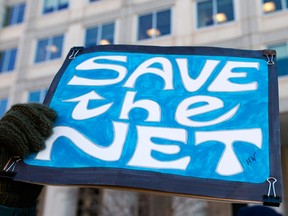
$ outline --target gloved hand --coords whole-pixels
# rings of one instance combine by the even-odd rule
[[[45,148],[45,141],[52,133],[53,125],[56,119],[56,112],[44,105],[33,103],[29,103],[25,104],[19,104],[12,106],[10,110],[6,113],[0,121],[0,169],[2,170],[5,165],[12,156],[19,156],[23,158],[30,153],[39,151]],[[4,178],[0,178],[0,205],[17,208],[29,208],[35,205],[37,199],[43,186],[13,181]]]

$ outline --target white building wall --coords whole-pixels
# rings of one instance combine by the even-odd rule
[[[43,216],[76,216],[77,211],[78,193],[78,189],[75,187],[64,187],[54,186],[50,186],[45,188],[45,198],[43,204],[42,212],[40,214]]]

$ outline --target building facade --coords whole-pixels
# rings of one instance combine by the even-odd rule
[[[0,0],[0,117],[12,104],[26,102],[42,102],[54,76],[60,68],[70,48],[74,46],[88,46],[111,44],[153,45],[164,46],[213,46],[255,50],[268,49],[275,49],[277,53],[279,92],[283,178],[284,185],[283,204],[277,211],[288,214],[288,202],[286,202],[288,194],[288,136],[286,132],[288,127],[288,0],[144,0],[37,0]],[[225,203],[218,203],[186,198],[159,196],[133,192],[115,191],[106,189],[86,188],[57,187],[47,186],[43,192],[38,207],[38,215],[84,216],[93,215],[134,215],[138,216],[151,215],[214,215],[228,216],[233,214],[236,205]]]

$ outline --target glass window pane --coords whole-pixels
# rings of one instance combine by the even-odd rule
[[[22,23],[24,18],[25,10],[25,3],[21,3],[23,4],[19,4],[18,7],[18,14],[16,22],[18,23]]]
[[[167,10],[165,11],[164,11],[157,13],[157,30],[159,30],[159,35],[166,35],[171,33],[171,10]],[[157,31],[155,36],[158,36],[158,32]]]
[[[68,0],[58,0],[58,10],[60,10],[68,8]]]
[[[5,11],[5,16],[3,26],[8,26],[19,23],[23,22],[25,9],[25,3],[21,3],[13,6],[7,7]]]
[[[9,57],[10,58],[6,60],[8,61],[7,71],[11,71],[14,70],[16,59],[17,49],[12,49],[8,51],[10,52],[9,55],[10,53]]]
[[[148,15],[141,16],[139,17],[138,28],[138,40],[146,39],[151,37],[153,36],[152,21],[152,14],[148,14]]]
[[[8,100],[5,98],[6,99],[2,99],[4,98],[0,99],[0,117],[2,117],[5,113],[7,109]]]
[[[66,0],[45,0],[44,5],[43,12],[44,14],[53,12],[64,9],[68,8],[68,2],[70,1]]]
[[[55,5],[55,0],[44,0],[44,6],[43,11],[44,15],[46,13],[50,13],[54,11]]]
[[[282,9],[282,5],[281,0],[263,0],[263,12],[267,14],[268,13],[274,12]]]
[[[32,102],[41,103],[43,102],[47,93],[47,89],[42,89],[38,90],[29,92],[28,101],[28,102]]]
[[[288,56],[288,52],[286,43],[282,43],[284,44],[273,45],[275,46],[270,46],[269,49],[273,49],[276,50],[277,58],[278,59],[286,58]]]
[[[114,23],[109,24],[103,25],[102,30],[102,35],[100,40],[99,43],[101,45],[113,44],[114,42]]]
[[[4,71],[4,66],[5,52],[1,51],[3,52],[0,52],[0,73]]]
[[[285,57],[287,58],[278,59],[277,62],[277,68],[278,76],[288,75],[288,56]]]
[[[217,14],[215,14],[215,21],[218,23],[223,23],[225,22],[234,20],[234,16],[233,1],[231,0],[218,0],[217,3]]]
[[[50,46],[49,45],[50,59],[60,58],[62,54],[62,48],[63,40],[63,36],[56,36],[58,37],[54,37]]]
[[[197,24],[198,28],[206,26],[213,25],[214,24],[213,17],[213,11],[212,0],[208,0],[206,1],[202,1],[197,3]]]
[[[40,98],[40,91],[33,91],[35,92],[31,92],[29,93],[28,102],[39,102]]]
[[[9,7],[8,6],[5,10],[5,16],[3,26],[7,26],[11,25],[12,18],[13,14],[13,8]]]
[[[16,48],[14,49],[9,50],[5,50],[1,52],[0,53],[0,72],[10,71],[14,70],[17,49]]]
[[[87,47],[95,46],[96,44],[98,31],[98,27],[92,27],[94,28],[90,28],[86,30],[85,45]]]
[[[41,89],[40,98],[39,102],[42,103],[44,100],[48,92],[48,89]]]
[[[288,10],[288,0],[286,0],[286,7]]]
[[[19,6],[15,5],[11,7],[11,12],[12,10],[11,15],[11,19],[9,24],[11,25],[16,24],[18,12],[18,7]]]
[[[48,39],[42,39],[44,40],[39,40],[37,46],[36,55],[35,62],[41,62],[46,61],[47,57],[47,51],[48,43]]]
[[[270,49],[276,50],[277,62],[277,71],[279,76],[286,75],[288,75],[288,45],[287,43],[284,43],[280,44],[274,45],[267,47]]]

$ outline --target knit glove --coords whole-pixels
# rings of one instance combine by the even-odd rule
[[[50,108],[44,105],[33,103],[19,104],[12,106],[10,110],[6,113],[0,121],[0,165],[1,171],[12,155],[13,156],[19,156],[23,158],[33,152],[37,152],[45,148],[45,141],[52,133],[53,124],[56,119],[56,113]],[[0,178],[0,205],[17,208],[30,208],[36,204],[36,200],[40,193],[43,186],[13,181],[4,178]]]

